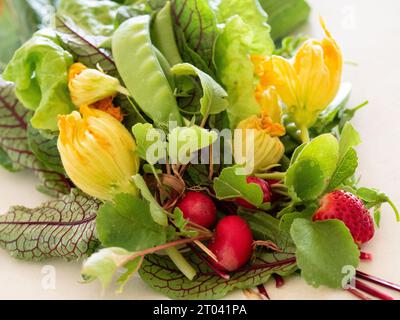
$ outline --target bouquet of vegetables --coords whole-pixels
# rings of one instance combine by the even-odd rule
[[[387,299],[358,279],[363,278],[396,289],[395,285],[355,271],[366,254],[361,252],[362,245],[373,238],[383,203],[391,205],[400,220],[397,209],[387,196],[374,189],[359,186],[355,173],[359,162],[354,147],[360,144],[360,136],[349,121],[362,106],[346,108],[352,85],[342,82],[343,57],[339,45],[321,18],[323,38],[319,40],[290,35],[298,25],[307,20],[310,9],[304,0],[134,0],[128,1],[64,0],[58,1],[38,0],[1,3],[0,25],[8,26],[8,41],[0,56],[2,72],[0,80],[0,165],[11,171],[32,169],[41,181],[38,189],[55,198],[34,209],[16,206],[0,217],[0,245],[14,257],[26,260],[40,260],[56,257],[72,260],[84,258],[81,278],[86,282],[98,279],[105,288],[115,280],[119,289],[136,273],[152,288],[174,299],[218,299],[237,288],[251,292],[256,286],[264,296],[263,284],[273,277],[279,281],[284,277],[298,272],[309,285],[346,289],[364,299],[362,291]],[[37,32],[24,34],[19,30],[23,23],[9,23],[19,17]],[[357,276],[355,289],[346,282]],[[12,38],[12,34],[25,35],[26,39]]]

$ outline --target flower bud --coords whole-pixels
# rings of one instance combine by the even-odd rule
[[[140,161],[136,151],[136,143],[127,129],[118,121],[110,115],[102,111],[83,105],[80,109],[81,114],[75,111],[68,115],[59,117],[58,125],[60,132],[58,143],[58,149],[60,153],[63,165],[69,177],[77,187],[86,193],[101,200],[112,200],[115,195],[120,193],[137,194],[137,189],[131,181],[131,177],[138,173]]]
[[[261,116],[254,116],[240,122],[237,129],[242,130],[241,141],[234,140],[235,156],[236,163],[241,163],[245,162],[247,166],[252,165],[253,168],[252,172],[258,172],[266,170],[269,167],[278,163],[284,154],[284,147],[279,137],[285,135],[285,130],[283,126],[278,123],[274,123],[270,117],[263,113]]]
[[[78,107],[82,105],[90,105],[98,101],[108,97],[114,97],[119,92],[129,96],[129,94],[126,89],[121,86],[119,80],[95,69],[90,69],[79,63],[75,63],[70,67],[69,74],[69,80],[68,85],[72,102]]]

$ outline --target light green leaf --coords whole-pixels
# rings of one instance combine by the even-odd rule
[[[251,29],[243,20],[240,16],[234,16],[227,21],[219,36],[216,44],[215,57],[215,62],[217,69],[217,73],[229,95],[229,103],[228,114],[231,128],[235,128],[240,121],[256,114],[260,113],[260,107],[254,95],[254,68],[249,56],[251,49],[253,38],[253,34]]]
[[[349,148],[345,154],[341,158],[335,171],[330,180],[329,184],[327,188],[327,192],[328,192],[340,186],[341,184],[354,175],[358,166],[358,157],[356,152],[353,148]]]
[[[314,160],[320,167],[327,182],[330,178],[335,170],[339,159],[339,145],[337,139],[333,135],[329,134],[325,134],[320,136],[319,136],[306,145],[301,151],[298,155],[295,163],[302,160]]]
[[[346,124],[343,129],[340,136],[339,151],[339,158],[342,159],[348,151],[349,149],[359,145],[360,143],[361,145],[361,139],[359,134],[350,123],[346,123]]]
[[[35,111],[31,121],[32,125],[37,129],[58,131],[57,120],[58,115],[68,114],[76,109],[72,103],[67,85],[67,73],[70,66],[73,62],[73,56],[62,48],[55,32],[49,29],[43,29],[37,33],[17,51],[5,70],[3,74],[4,79],[15,83],[15,94],[20,101],[26,108]]]
[[[315,199],[324,191],[325,187],[325,177],[319,162],[313,159],[302,159],[295,162],[288,170],[286,175],[285,182],[288,187],[291,194],[292,194],[292,198],[298,198],[303,201],[311,200]]]
[[[119,9],[120,5],[115,2],[111,1],[74,0],[61,0],[58,9],[57,13],[63,16],[66,16],[73,20],[79,27],[89,34],[107,36],[113,35],[114,27],[114,23],[117,11]]]
[[[138,174],[132,177],[132,178],[135,184],[140,191],[143,198],[147,201],[148,201],[151,215],[154,221],[160,225],[164,227],[168,226],[168,220],[166,211],[160,206],[151,193],[146,183],[143,178],[140,174]]]
[[[297,263],[302,273],[302,277],[312,286],[317,287],[324,285],[333,288],[341,288],[344,275],[343,268],[349,266],[357,268],[359,264],[359,250],[352,237],[348,229],[341,220],[330,220],[314,222],[303,219],[295,219],[291,227],[291,236],[297,247],[296,253]]]
[[[224,89],[211,77],[207,74],[190,64],[186,63],[176,65],[171,69],[172,73],[178,76],[197,76],[200,80],[202,87],[203,91],[203,95],[200,101],[200,111],[204,118],[206,118],[210,115],[214,115],[222,112],[227,109],[229,103],[227,99],[228,95]]]
[[[145,160],[151,164],[156,164],[160,160],[166,158],[167,145],[165,141],[166,137],[163,131],[154,128],[153,125],[148,123],[144,124],[139,123],[132,127],[132,131],[136,141],[137,147],[137,152],[140,157]]]
[[[384,203],[388,203],[396,214],[396,218],[399,223],[400,221],[400,214],[396,206],[387,195],[378,191],[379,190],[368,188],[362,187],[355,191],[356,196],[360,198],[365,202],[366,202],[369,208],[373,207],[378,208]]]
[[[115,197],[112,202],[107,202],[100,207],[96,220],[98,237],[104,247],[119,247],[131,251],[138,251],[165,243],[166,239],[165,228],[154,221],[150,212],[149,203],[134,196],[125,194],[120,194]]]
[[[239,175],[237,171],[240,169],[240,166],[234,166],[223,169],[219,177],[214,179],[214,188],[216,195],[218,199],[228,199],[241,198],[246,200],[253,205],[258,207],[262,205],[263,199],[263,193],[260,186],[254,183],[247,183],[246,176],[244,175]]]
[[[185,164],[189,163],[192,158],[194,153],[213,144],[218,138],[218,134],[214,131],[210,131],[202,128],[198,126],[192,126],[190,127],[177,127],[171,130],[168,136],[168,149],[169,153],[170,163],[175,164]]]
[[[268,15],[260,5],[258,0],[220,0],[217,9],[217,18],[220,23],[224,23],[232,17],[237,15],[240,16],[244,23],[250,28],[252,34],[251,47],[250,45],[251,54],[271,55],[274,50],[274,43],[271,38],[270,33],[271,29],[267,22],[268,20]]]
[[[97,279],[102,283],[103,289],[107,288],[110,284],[115,274],[123,265],[124,261],[133,254],[124,249],[115,247],[110,248],[104,248],[90,256],[84,263],[81,271],[81,275],[84,282],[88,283]],[[135,265],[136,267],[142,258],[138,257],[129,264],[129,270],[135,270]],[[124,284],[127,277],[121,278],[121,285]]]

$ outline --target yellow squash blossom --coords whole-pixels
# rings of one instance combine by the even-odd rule
[[[242,130],[241,137],[241,141],[234,141],[235,157],[236,162],[241,163],[246,163],[247,166],[252,165],[252,172],[260,172],[265,170],[272,165],[279,163],[284,153],[284,147],[279,137],[285,135],[285,128],[279,123],[274,123],[270,116],[263,112],[260,116],[254,116],[240,122],[236,129]],[[246,134],[249,132],[253,133],[250,135]],[[250,137],[253,140],[249,140]]]
[[[274,86],[274,75],[273,71],[272,60],[267,57],[258,55],[252,55],[251,58],[254,65],[254,71],[259,80],[257,87],[255,92],[256,98],[261,107],[262,112],[270,117],[274,123],[281,123],[282,119],[282,109],[279,102],[278,95]]]
[[[119,92],[126,95],[129,95],[128,91],[122,87],[119,80],[104,73],[96,69],[90,69],[80,63],[75,63],[70,67],[68,79],[68,85],[72,101],[76,106],[89,105],[108,97],[114,97]]]
[[[308,141],[308,130],[315,122],[319,114],[328,107],[337,94],[341,81],[343,62],[342,54],[340,48],[327,29],[321,18],[321,24],[326,36],[321,42],[313,39],[307,41],[301,46],[296,55],[293,62],[288,61],[282,57],[274,56],[270,59],[272,62],[274,73],[273,83],[280,97],[287,107],[288,113],[292,115],[294,121],[302,132],[302,137],[304,141]]]
[[[60,153],[63,165],[69,177],[75,185],[86,193],[101,200],[112,200],[115,194],[122,193],[137,194],[137,189],[131,182],[131,177],[139,171],[139,158],[136,152],[136,145],[134,139],[125,127],[112,116],[102,111],[83,105],[80,109],[80,113],[75,111],[68,115],[60,116],[58,124],[60,132],[58,140],[58,149]]]

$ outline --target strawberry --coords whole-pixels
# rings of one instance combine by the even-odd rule
[[[351,193],[340,190],[336,190],[324,196],[320,202],[320,207],[313,217],[313,221],[318,221],[332,219],[337,219],[343,221],[350,231],[356,243],[360,245],[369,241],[374,235],[374,226],[373,221],[369,212],[362,201]]]

